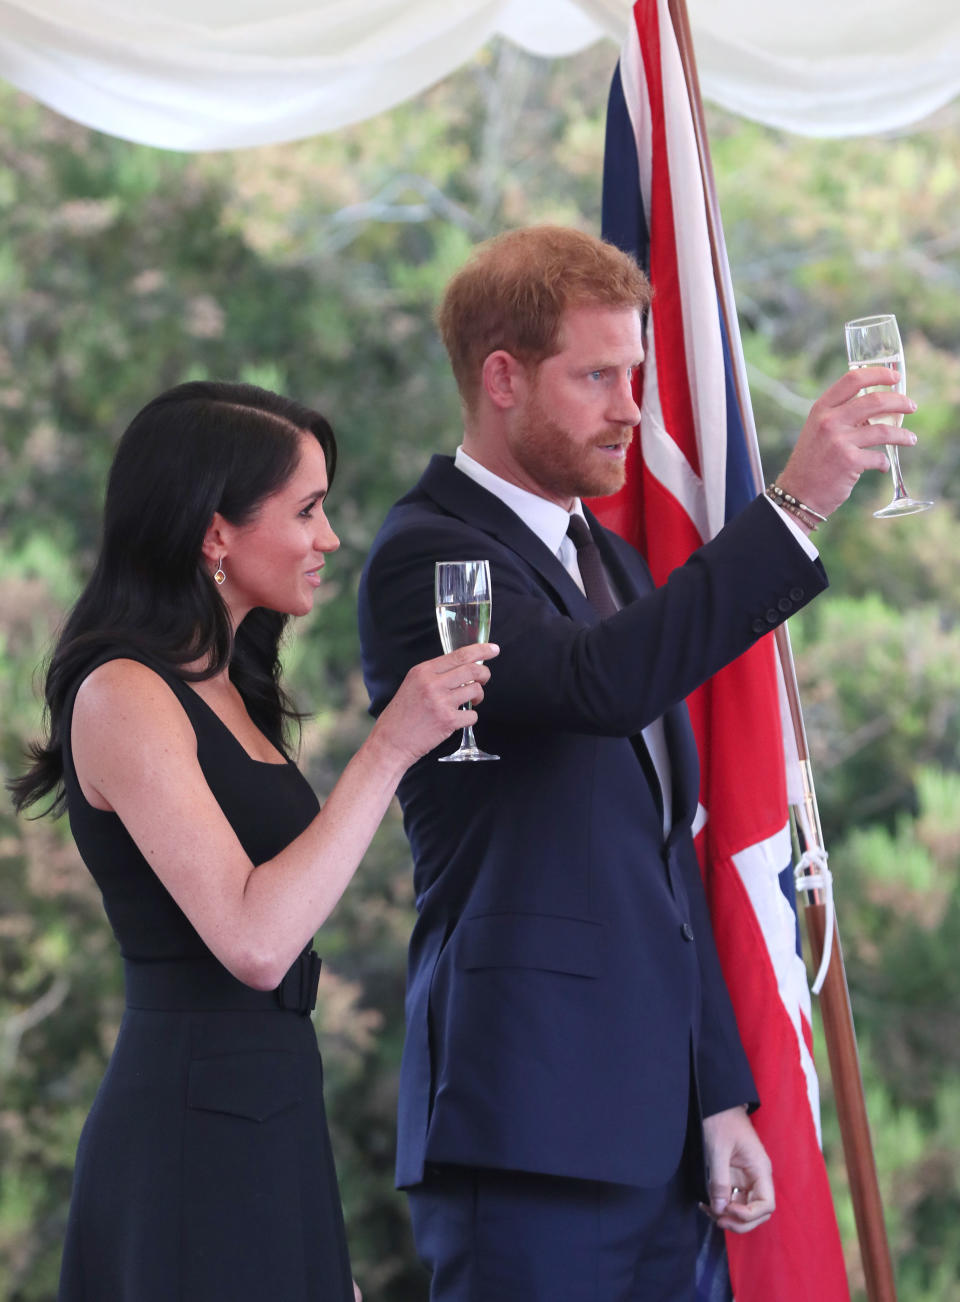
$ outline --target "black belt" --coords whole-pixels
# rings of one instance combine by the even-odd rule
[[[126,959],[124,964],[127,1007],[152,1010],[251,1010],[270,1011],[280,1009],[308,1015],[316,1005],[321,959],[312,949],[301,954],[275,990],[261,991],[243,984],[213,958],[146,961]]]

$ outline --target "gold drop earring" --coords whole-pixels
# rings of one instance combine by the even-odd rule
[[[226,575],[223,569],[223,559],[221,556],[218,561],[218,567],[213,576],[215,582],[220,586],[222,586],[226,580]]]

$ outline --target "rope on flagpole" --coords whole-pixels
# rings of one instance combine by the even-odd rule
[[[794,870],[795,886],[797,891],[822,891],[826,914],[824,947],[819,968],[811,989],[813,995],[819,995],[826,977],[832,955],[834,926],[834,902],[832,874],[827,864],[828,852],[818,846],[804,851]]]

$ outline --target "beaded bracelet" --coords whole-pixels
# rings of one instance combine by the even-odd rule
[[[771,499],[798,519],[814,532],[817,527],[817,522],[822,523],[828,518],[786,492],[777,482],[772,482],[767,487],[765,491]]]
[[[812,515],[808,515],[801,504],[793,504],[766,489],[766,494],[780,509],[793,516],[811,533],[816,531],[818,523]]]
[[[774,494],[767,491],[766,495],[782,510],[796,518],[811,534],[817,530],[818,523],[812,515],[807,515],[801,505],[794,505],[779,498]]]

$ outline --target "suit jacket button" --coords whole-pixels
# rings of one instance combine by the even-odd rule
[[[789,593],[790,598],[795,602],[801,601],[805,594],[803,589],[798,586],[791,589]]]
[[[765,621],[759,618],[754,620],[752,626],[752,631],[758,634],[762,634],[768,632],[768,627]]]
[[[769,625],[777,625],[780,621],[780,616],[777,610],[772,608],[767,610],[766,615],[766,620]]]
[[[780,611],[785,613],[789,612],[792,608],[793,603],[786,596],[779,599],[777,604]]]
[[[681,927],[681,933],[684,940],[689,942],[694,940],[694,932],[689,922],[684,922]]]

